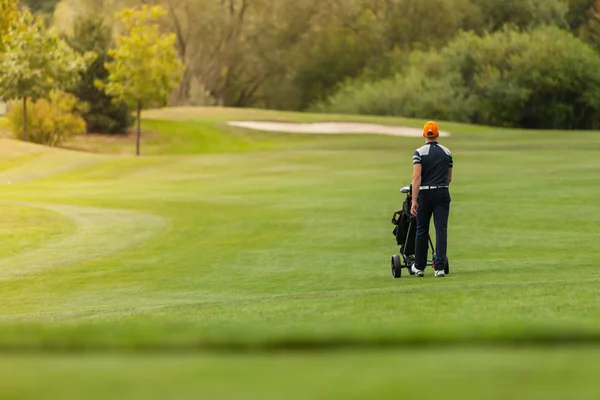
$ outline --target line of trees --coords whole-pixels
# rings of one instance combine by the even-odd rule
[[[60,0],[52,17],[57,25],[68,30],[80,19],[90,14],[103,16],[112,33],[119,27],[113,23],[113,10],[144,4],[161,5],[169,14],[161,23],[161,29],[174,35],[177,52],[184,65],[181,82],[169,97],[171,105],[220,105],[238,107],[259,107],[293,110],[335,110],[339,112],[369,112],[426,117],[435,115],[455,119],[458,106],[446,105],[455,111],[444,112],[423,104],[394,100],[384,106],[369,108],[358,103],[368,95],[386,87],[391,80],[395,82],[395,97],[409,98],[407,77],[413,76],[419,67],[414,60],[424,53],[445,54],[461,40],[468,41],[466,34],[484,39],[500,32],[510,32],[524,42],[532,42],[530,52],[544,54],[546,42],[536,45],[529,39],[543,35],[541,30],[551,27],[554,31],[545,30],[546,34],[562,43],[569,43],[582,51],[580,57],[570,51],[566,59],[559,53],[550,57],[553,66],[546,73],[563,73],[561,67],[579,63],[593,65],[600,48],[600,0],[281,0]],[[499,118],[487,109],[459,113],[461,119],[508,126],[595,127],[597,123],[588,119],[596,110],[589,91],[586,96],[574,97],[569,82],[552,87],[552,110],[567,108],[574,102],[584,104],[581,109],[569,111],[577,118],[556,118],[551,122],[523,115]],[[503,86],[512,87],[515,91],[532,90],[533,83],[514,89],[515,82],[509,81],[505,64],[494,65],[498,77],[485,84],[489,87],[476,93],[487,104],[502,104]],[[431,81],[431,85],[453,82],[450,93],[473,89],[475,82],[492,73],[473,72],[458,82],[452,76],[463,67],[443,68],[444,77]],[[464,55],[463,62],[478,62],[480,67],[496,62],[482,54]],[[528,98],[538,106],[528,108],[529,115],[543,109],[547,98],[539,94]],[[596,80],[596,75],[587,69],[568,76],[570,80]],[[356,102],[346,98],[344,105],[339,99],[356,92]],[[23,0],[34,3],[56,3],[56,0]],[[493,36],[500,47],[504,45],[500,36]],[[498,92],[490,90],[492,83],[498,87]],[[568,89],[564,95],[559,89]]]
[[[406,67],[392,77],[374,81],[355,80],[347,83],[337,92],[326,100],[314,106],[314,111],[341,113],[388,115],[458,121],[488,125],[548,129],[600,129],[600,55],[572,35],[553,26],[541,26],[526,33],[506,28],[486,36],[478,36],[473,33],[462,33],[439,51],[433,50],[413,53]]]

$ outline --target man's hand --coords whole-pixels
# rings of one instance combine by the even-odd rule
[[[414,216],[418,215],[417,214],[418,206],[417,201],[413,201],[411,207],[411,214]]]

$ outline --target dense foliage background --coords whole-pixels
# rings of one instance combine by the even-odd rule
[[[599,128],[600,103],[600,0],[288,0],[275,2],[270,0],[150,0],[25,0],[27,5],[67,33],[90,15],[103,16],[112,30],[119,29],[112,22],[114,12],[121,7],[150,3],[163,5],[171,14],[163,29],[176,33],[178,51],[186,66],[183,80],[170,99],[173,105],[220,105],[238,107],[257,107],[293,110],[312,110],[435,118],[507,126],[535,128]],[[102,76],[102,69],[99,63],[89,73]]]

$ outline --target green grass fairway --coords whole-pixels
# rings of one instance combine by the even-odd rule
[[[410,183],[413,150],[422,145],[423,139],[365,135],[295,135],[245,131],[227,127],[226,121],[246,119],[304,121],[345,120],[421,126],[422,121],[368,117],[331,116],[214,108],[161,110],[147,113],[141,158],[132,157],[133,138],[82,137],[57,150],[0,138],[1,259],[0,350],[9,353],[0,366],[5,371],[0,390],[10,398],[33,398],[45,388],[66,398],[102,398],[159,398],[167,392],[178,398],[384,398],[404,393],[407,398],[439,398],[460,391],[468,398],[597,398],[598,387],[593,380],[600,341],[600,252],[600,132],[532,132],[441,123],[440,128],[454,134],[442,142],[453,150],[455,165],[449,235],[450,276],[435,280],[430,268],[424,278],[391,279],[389,259],[397,250],[390,220],[403,201],[399,188]],[[576,344],[584,348],[552,350],[552,344]],[[268,353],[296,350],[300,353]]]

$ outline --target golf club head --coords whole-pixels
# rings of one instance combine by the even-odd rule
[[[405,186],[400,189],[400,192],[405,194],[410,192],[410,188],[409,186]]]

